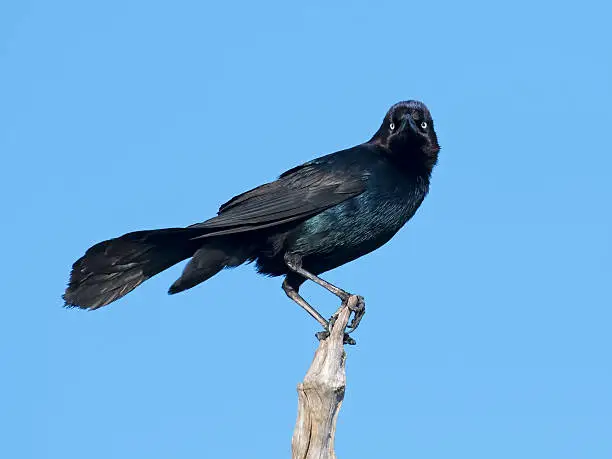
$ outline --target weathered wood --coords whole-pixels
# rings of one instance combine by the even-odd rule
[[[335,459],[334,444],[337,417],[344,397],[346,382],[345,365],[346,355],[344,349],[344,333],[352,310],[358,302],[357,296],[352,296],[339,308],[337,319],[330,332],[330,336],[320,342],[312,363],[302,382],[297,385],[298,397],[298,414],[292,441],[292,459]]]

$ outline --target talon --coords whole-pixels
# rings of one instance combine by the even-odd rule
[[[356,330],[363,317],[365,314],[365,299],[361,296],[357,296],[358,300],[357,304],[350,308],[354,315],[352,320],[348,327],[351,330],[347,332],[351,333]]]
[[[329,330],[333,329],[333,328],[338,317],[338,314],[335,314],[331,316],[329,320],[328,325]]]
[[[330,336],[330,332],[326,330],[324,331],[323,331],[315,333],[315,337],[320,341],[322,341],[326,339]]]
[[[353,306],[349,308],[354,312],[359,312],[365,309],[365,301],[363,296],[359,295],[353,295],[357,297],[357,303]]]

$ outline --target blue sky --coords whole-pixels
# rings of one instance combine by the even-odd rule
[[[604,459],[612,457],[612,337],[612,229],[609,132],[612,89],[610,10],[603,2],[389,2],[266,2],[24,1],[0,5],[0,183],[3,304],[0,325],[0,456],[10,458],[288,458],[297,402],[295,388],[312,360],[317,324],[283,295],[279,280],[260,277],[248,266],[225,272],[187,293],[170,297],[164,294],[182,267],[162,273],[114,305],[93,313],[62,309],[60,299],[72,262],[95,242],[139,229],[192,224],[212,216],[221,203],[305,160],[362,142],[375,131],[388,107],[401,99],[421,99],[431,108],[442,147],[430,194],[416,216],[385,248],[327,274],[328,279],[367,298],[368,312],[348,353],[348,387],[338,426],[337,452],[340,457]],[[336,299],[308,284],[302,292],[328,316],[336,309]]]

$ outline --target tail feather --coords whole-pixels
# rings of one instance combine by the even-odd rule
[[[220,239],[214,240],[198,249],[195,253],[190,261],[186,266],[180,278],[176,280],[168,290],[168,294],[174,294],[189,289],[213,276],[226,267],[233,267],[238,266],[246,262],[249,257],[248,250],[243,246],[236,243],[230,244]]]
[[[96,309],[106,305],[120,298],[154,275],[193,255],[198,247],[191,239],[193,233],[190,229],[173,228],[129,233],[118,238],[104,241],[93,246],[78,260],[73,265],[69,283],[63,298],[66,306],[87,309]]]

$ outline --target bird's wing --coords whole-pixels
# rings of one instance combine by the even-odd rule
[[[207,230],[205,234],[199,235],[196,239],[215,235],[230,234],[261,229],[305,219],[362,193],[366,185],[366,177],[358,171],[334,171],[316,162],[311,162],[290,170],[280,176],[278,180],[263,185],[235,197],[220,207],[218,216],[204,222],[193,225],[190,227]]]

